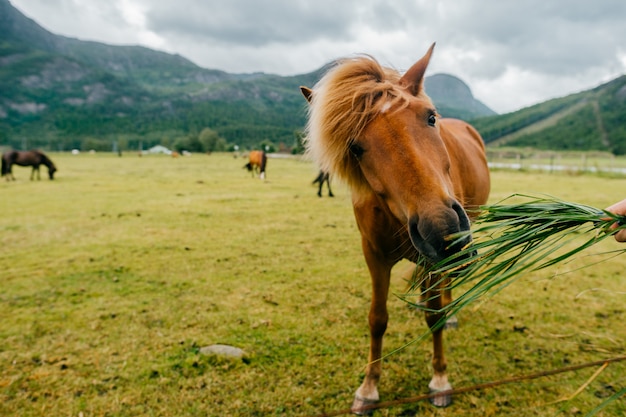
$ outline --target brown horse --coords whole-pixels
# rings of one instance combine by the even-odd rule
[[[40,180],[40,165],[44,165],[48,167],[48,172],[50,180],[54,180],[54,174],[57,170],[53,163],[44,153],[37,150],[23,151],[18,151],[13,150],[5,152],[2,156],[2,175],[6,177],[7,181],[15,179],[12,172],[12,165],[27,166],[32,166],[31,177],[29,178],[33,181],[35,172],[37,173],[37,179]]]
[[[249,155],[249,162],[243,167],[248,169],[248,171],[252,172],[254,176],[258,171],[260,179],[265,179],[265,173],[267,161],[267,156],[265,152],[256,150],[257,151],[251,151]]]
[[[302,92],[310,103],[305,144],[308,152],[323,170],[336,174],[351,187],[354,215],[361,234],[362,248],[371,277],[372,297],[369,314],[370,340],[369,357],[364,380],[356,392],[352,408],[354,412],[366,412],[368,406],[380,400],[377,385],[381,376],[382,340],[388,324],[387,300],[392,267],[403,258],[413,262],[424,259],[433,264],[457,252],[472,239],[451,241],[451,235],[470,230],[470,220],[465,210],[474,208],[487,202],[490,186],[490,178],[482,139],[475,129],[463,121],[441,118],[423,88],[424,75],[434,47],[434,43],[425,56],[418,61],[403,75],[392,69],[382,67],[371,57],[359,57],[340,61],[330,69],[312,90],[302,86]],[[436,324],[445,318],[439,311],[452,300],[447,283],[434,276],[424,276],[422,288],[427,289],[423,297],[427,306],[426,321],[432,331],[434,351],[432,361],[434,373],[428,387],[435,393],[451,389],[446,373],[442,328]],[[439,394],[431,401],[437,406],[448,406],[451,401],[450,395]]]
[[[322,198],[322,192],[323,184],[325,183],[327,184],[328,192],[328,196],[330,197],[334,197],[334,193],[333,195],[330,185],[330,175],[329,173],[322,170],[320,170],[318,175],[314,181],[313,180],[312,184],[318,184],[318,187],[319,186],[317,195]]]

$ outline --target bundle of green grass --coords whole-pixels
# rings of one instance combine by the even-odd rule
[[[486,295],[493,295],[515,281],[521,274],[540,270],[568,260],[581,252],[626,228],[626,217],[582,204],[563,201],[555,198],[515,194],[494,205],[482,206],[474,225],[473,242],[461,251],[434,265],[420,264],[409,292],[400,297],[417,308],[426,309],[425,303],[412,301],[416,293],[425,293],[426,288],[419,288],[425,274],[435,274],[441,278],[431,285],[435,286],[450,277],[450,289],[468,285],[452,303],[443,308],[449,318],[467,305]],[[598,259],[594,258],[593,264],[621,254],[626,248],[602,253]],[[451,236],[451,244],[465,236]],[[513,204],[505,204],[510,201],[521,201]]]

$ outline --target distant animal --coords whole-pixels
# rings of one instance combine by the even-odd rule
[[[32,166],[31,177],[29,178],[33,181],[35,172],[37,173],[37,179],[40,180],[40,165],[44,165],[48,168],[48,172],[50,180],[54,180],[54,174],[57,170],[57,169],[51,160],[42,152],[37,150],[23,151],[18,151],[13,150],[5,152],[2,156],[2,175],[5,176],[7,181],[11,180],[15,180],[12,170],[13,165],[26,166]]]
[[[322,189],[324,182],[326,182],[328,190],[328,196],[330,197],[334,197],[330,185],[330,175],[329,173],[322,170],[320,170],[318,175],[314,181],[313,180],[312,184],[318,184],[319,186],[317,195],[322,198]]]
[[[252,172],[253,177],[258,174],[261,179],[265,179],[265,175],[267,162],[267,156],[265,152],[256,150],[249,153],[249,162],[243,166],[249,171]]]
[[[372,298],[369,313],[370,345],[363,383],[356,391],[352,409],[355,413],[365,413],[368,407],[379,400],[378,384],[382,371],[382,344],[388,321],[387,301],[392,267],[402,259],[429,264],[438,262],[458,252],[471,241],[470,235],[451,241],[453,235],[470,230],[470,210],[486,203],[490,189],[490,178],[482,138],[472,126],[460,120],[441,118],[423,88],[424,76],[435,45],[403,75],[392,69],[383,67],[374,58],[362,56],[341,60],[329,70],[312,89],[300,87],[309,103],[305,142],[307,152],[324,172],[331,172],[349,185],[352,195],[353,209],[362,240],[362,248],[372,281]],[[453,300],[449,286],[450,278],[422,274],[419,278],[426,310],[426,320],[433,337],[433,376],[428,386],[434,394],[432,401],[437,407],[451,404],[451,395],[442,392],[451,389],[446,372],[447,365],[443,347],[443,327],[436,325],[447,319],[441,309]]]

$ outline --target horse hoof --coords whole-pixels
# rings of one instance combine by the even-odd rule
[[[355,398],[351,408],[352,412],[357,415],[369,415],[373,414],[374,407],[369,407],[377,403],[377,400],[372,400],[364,398],[358,395],[355,395]]]
[[[431,390],[431,394],[435,394],[437,395],[435,395],[430,398],[430,401],[434,406],[439,407],[445,407],[449,406],[452,402],[452,395],[448,393],[443,392],[434,390]],[[441,392],[439,395],[435,393]]]
[[[445,325],[444,324],[444,329],[450,330],[451,329],[457,329],[458,327],[458,319],[456,316],[452,316],[447,319]]]

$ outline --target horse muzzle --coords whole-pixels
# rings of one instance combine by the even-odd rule
[[[466,247],[471,241],[471,235],[467,234],[464,238],[458,238],[458,233],[466,233],[470,231],[470,222],[468,217],[461,205],[457,202],[453,201],[450,207],[444,207],[436,212],[420,216],[413,216],[408,223],[408,230],[411,241],[414,247],[424,256],[433,263],[439,262],[457,253]],[[467,257],[472,255],[468,252]]]

